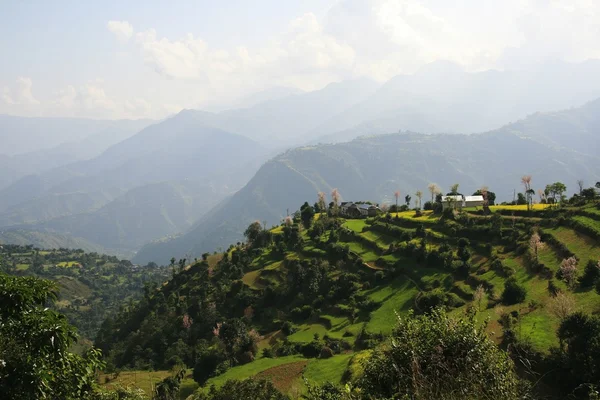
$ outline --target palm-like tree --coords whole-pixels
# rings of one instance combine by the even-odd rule
[[[416,193],[415,193],[418,199],[418,208],[421,209],[421,205],[422,201],[423,192],[419,190],[417,190]]]

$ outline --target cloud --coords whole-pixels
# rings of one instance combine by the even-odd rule
[[[7,87],[3,88],[3,99],[7,104],[12,105],[36,105],[41,103],[36,99],[32,93],[32,89],[33,83],[31,78],[23,77],[18,77],[15,86],[12,90]]]
[[[123,43],[125,43],[132,37],[133,33],[133,26],[129,22],[125,21],[120,21],[112,20],[107,23],[107,27],[109,31],[113,33],[117,38],[117,39]]]

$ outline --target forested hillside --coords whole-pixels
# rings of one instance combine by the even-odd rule
[[[323,195],[312,206],[307,202],[281,225],[267,230],[258,221],[247,226],[244,243],[233,244],[218,256],[204,255],[202,260],[180,269],[171,281],[146,294],[142,301],[105,322],[95,342],[108,358],[110,368],[167,369],[180,364],[194,369],[191,377],[201,386],[196,398],[219,399],[238,390],[252,390],[244,384],[224,383],[249,377],[271,380],[277,391],[294,398],[304,392],[312,399],[421,398],[519,398],[526,397],[563,398],[569,394],[587,396],[600,374],[594,360],[600,355],[594,343],[600,336],[600,322],[595,315],[600,309],[600,206],[593,186],[567,200],[561,183],[547,185],[541,204],[533,204],[533,194],[518,196],[522,205],[492,205],[494,196],[484,189],[484,207],[442,209],[438,187],[431,185],[433,202],[425,194],[410,211],[411,199],[369,218],[341,218],[337,191],[328,206]],[[473,351],[487,359],[484,373],[467,353]],[[463,328],[477,337],[458,336]],[[449,193],[458,193],[462,186],[455,185]],[[348,392],[335,387],[346,383]]]
[[[102,321],[128,303],[140,297],[144,288],[151,283],[163,282],[171,272],[168,268],[151,265],[142,267],[135,266],[126,260],[120,260],[115,257],[81,250],[58,248],[51,250],[42,250],[31,245],[12,245],[0,244],[0,271],[15,276],[27,276],[48,279],[56,283],[59,293],[55,309],[66,315],[70,323],[76,327],[83,339],[89,341],[93,340]]]
[[[592,149],[598,148],[600,126],[595,115],[600,115],[600,102],[596,101],[581,108],[558,113],[536,114],[521,122],[490,132],[474,135],[427,135],[407,132],[395,134],[362,137],[347,143],[303,147],[290,150],[265,163],[245,187],[205,215],[184,235],[172,240],[149,244],[142,248],[135,257],[136,262],[156,261],[164,264],[171,256],[180,257],[188,253],[196,256],[240,240],[243,229],[254,220],[265,221],[269,225],[280,222],[298,198],[308,198],[318,191],[330,192],[334,188],[338,188],[344,200],[369,199],[383,203],[392,201],[394,191],[399,187],[410,193],[426,189],[428,182],[435,181],[446,187],[457,181],[471,192],[493,181],[493,189],[502,200],[512,200],[523,173],[533,174],[535,190],[542,188],[546,182],[565,181],[572,192],[578,180],[593,182],[600,167],[600,158]],[[557,139],[561,135],[569,140]]]

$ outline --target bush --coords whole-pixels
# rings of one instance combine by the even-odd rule
[[[520,303],[524,301],[527,293],[525,288],[517,282],[515,278],[511,277],[506,281],[504,290],[502,294],[502,303],[506,305],[510,305]]]
[[[196,392],[191,399],[195,400],[246,400],[250,399],[255,400],[289,400],[289,397],[283,394],[276,389],[272,382],[265,380],[260,380],[249,378],[241,381],[235,380],[228,380],[224,385],[219,388],[212,386],[208,393]]]
[[[600,266],[598,262],[593,260],[589,260],[585,267],[583,276],[579,280],[581,287],[590,287],[594,285],[600,276]]]
[[[320,358],[325,359],[333,357],[334,354],[331,348],[327,347],[322,347],[320,353]]]
[[[491,341],[485,331],[475,323],[475,315],[467,319],[452,319],[439,308],[429,314],[416,317],[410,314],[406,317],[398,318],[398,323],[391,337],[393,345],[377,349],[366,363],[363,377],[358,382],[363,392],[372,398],[417,399],[515,399],[520,398],[524,391],[514,370],[514,364],[508,355]]]
[[[287,321],[284,321],[281,326],[281,330],[284,334],[288,336],[294,333],[295,331],[291,322]]]

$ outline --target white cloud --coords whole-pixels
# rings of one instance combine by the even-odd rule
[[[12,90],[7,87],[3,88],[3,99],[7,104],[14,105],[21,105],[28,106],[40,104],[39,100],[36,99],[32,93],[32,89],[33,83],[31,78],[23,77],[19,77],[16,82],[15,86]]]
[[[120,21],[112,20],[107,23],[107,29],[111,32],[116,36],[118,40],[124,43],[128,41],[132,37],[133,33],[133,26],[129,22],[125,21]]]

